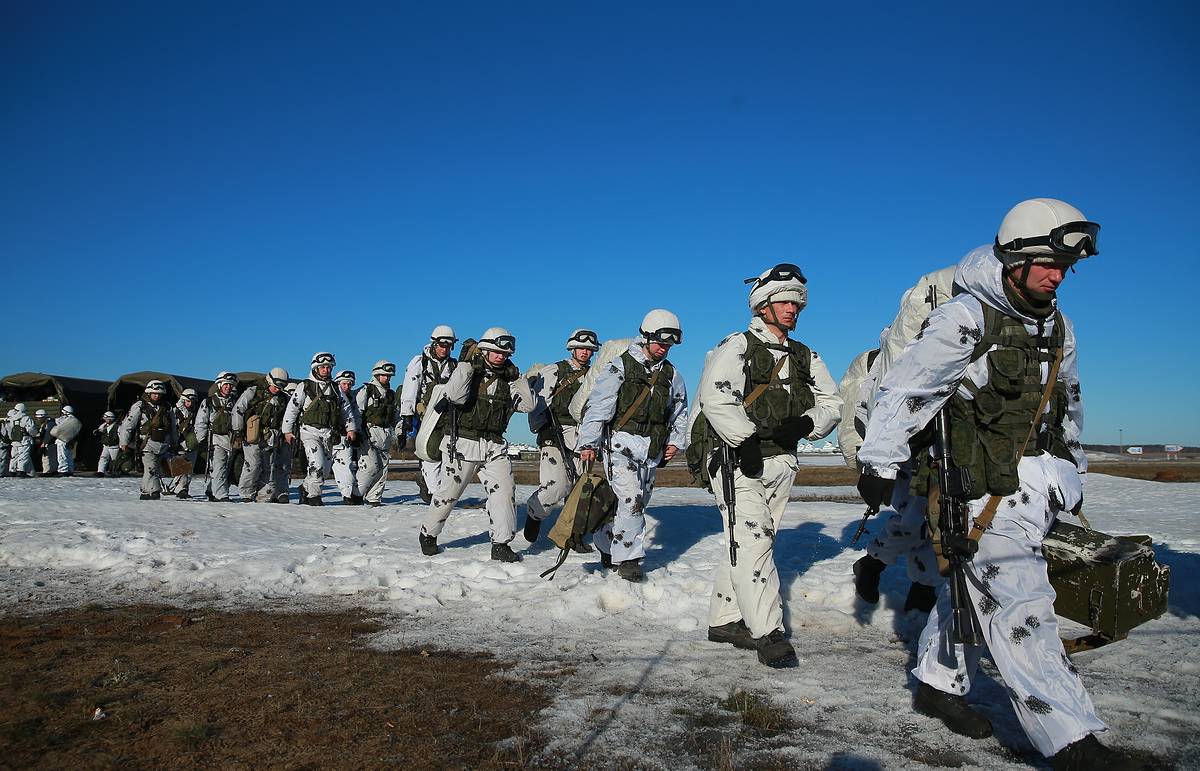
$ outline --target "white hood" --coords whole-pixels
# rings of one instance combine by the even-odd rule
[[[1015,309],[1004,290],[1003,265],[995,256],[991,244],[972,249],[957,265],[954,276],[954,283],[987,304],[1030,325],[1037,326],[1038,320]],[[1056,299],[1051,302],[1056,306]]]

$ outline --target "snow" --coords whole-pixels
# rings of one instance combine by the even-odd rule
[[[854,495],[852,486],[794,488],[777,544],[786,618],[802,663],[798,669],[776,671],[760,666],[752,653],[708,642],[705,636],[713,567],[728,556],[710,495],[692,488],[659,489],[650,504],[646,583],[633,585],[599,569],[596,555],[571,554],[552,583],[538,577],[557,554],[545,541],[529,548],[519,534],[513,545],[526,559],[517,565],[491,562],[482,488],[472,485],[439,540],[445,551],[433,558],[421,556],[416,536],[424,510],[413,483],[389,482],[384,509],[137,500],[136,479],[0,480],[0,604],[21,611],[94,601],[131,602],[146,600],[280,608],[349,603],[392,615],[377,645],[488,649],[521,663],[509,676],[535,678],[554,687],[555,703],[534,719],[553,740],[548,752],[562,752],[580,764],[686,767],[698,761],[676,752],[694,731],[684,715],[719,712],[716,703],[737,689],[761,692],[785,708],[798,727],[775,739],[734,743],[737,764],[917,767],[962,761],[988,768],[1023,767],[1036,759],[998,683],[986,678],[971,696],[998,728],[995,738],[969,743],[911,710],[907,671],[924,617],[899,612],[908,585],[899,567],[884,573],[884,599],[877,608],[855,603],[850,567],[860,553],[848,546],[864,505],[810,500]],[[1182,766],[1200,764],[1200,534],[1197,530],[1200,484],[1168,484],[1088,474],[1084,508],[1092,526],[1109,533],[1149,533],[1159,560],[1173,567],[1170,613],[1135,630],[1129,639],[1075,657],[1101,714],[1113,729],[1104,741],[1168,756]],[[842,461],[809,455],[804,462]],[[533,489],[520,487],[519,502]]]

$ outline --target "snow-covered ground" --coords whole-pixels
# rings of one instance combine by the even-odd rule
[[[761,692],[786,708],[797,728],[781,735],[733,744],[736,764],[859,767],[973,764],[988,768],[1020,767],[1037,760],[997,683],[984,680],[971,696],[996,724],[997,737],[979,742],[964,740],[911,710],[906,670],[924,617],[899,613],[907,586],[901,568],[884,575],[885,598],[876,609],[855,603],[850,566],[859,553],[847,546],[864,507],[860,504],[792,501],[777,541],[787,618],[802,665],[777,672],[760,666],[752,653],[706,642],[707,611],[713,566],[727,557],[710,496],[697,489],[660,489],[651,503],[647,582],[635,586],[599,569],[595,555],[571,555],[552,583],[538,577],[557,553],[543,541],[518,564],[491,563],[482,489],[473,485],[440,539],[445,551],[432,559],[420,554],[416,535],[423,510],[412,483],[390,482],[384,509],[137,500],[137,480],[76,479],[0,481],[0,606],[17,612],[92,601],[129,602],[142,600],[272,607],[354,604],[397,615],[378,644],[484,648],[521,663],[512,673],[552,686],[556,703],[532,720],[554,739],[549,749],[586,764],[687,767],[694,761],[682,753],[697,730],[687,716],[708,714],[735,689]],[[1127,640],[1075,657],[1101,713],[1113,729],[1104,740],[1170,757],[1184,768],[1200,762],[1200,484],[1165,484],[1091,474],[1086,489],[1086,511],[1093,526],[1110,533],[1149,533],[1161,561],[1173,567],[1170,613],[1137,629]],[[792,495],[853,494],[852,487],[795,488]]]

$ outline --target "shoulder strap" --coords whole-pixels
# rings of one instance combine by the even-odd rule
[[[776,363],[769,376],[767,382],[761,384],[755,387],[747,397],[743,400],[743,406],[748,407],[762,395],[768,388],[770,384],[776,380],[789,357],[789,354],[785,353]]]
[[[1061,345],[1056,352],[1055,358],[1050,368],[1049,375],[1038,406],[1035,412],[1025,439],[1016,456],[1017,463],[1023,455],[1039,423],[1044,421],[1043,415],[1057,380],[1057,377],[1064,354],[1064,349]],[[977,542],[990,526],[998,509],[1002,496],[993,495],[989,498],[979,516],[974,519],[968,538]]]
[[[567,376],[562,377],[561,376],[549,395],[549,400],[553,400],[556,395],[583,377],[587,372],[588,368],[582,368],[574,372]]]
[[[627,410],[614,425],[612,429],[613,433],[619,432],[630,420],[650,394],[657,380],[658,376],[665,368],[666,362],[664,362],[662,367],[654,372],[651,376],[647,384],[638,395],[636,399]]]

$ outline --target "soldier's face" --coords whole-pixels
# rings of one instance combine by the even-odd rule
[[[446,359],[449,355],[453,347],[453,343],[442,341],[434,341],[432,348],[432,352],[436,359]]]
[[[148,394],[150,401],[154,402],[158,402],[161,398],[162,395],[156,392]]]
[[[321,379],[329,379],[332,369],[331,365],[323,364],[325,365],[319,365],[316,369],[317,376]]]
[[[387,387],[391,386],[390,385],[391,375],[387,374],[380,374],[375,377],[381,386]]]
[[[1025,281],[1025,286],[1030,290],[1044,294],[1053,294],[1064,279],[1069,266],[1064,264],[1034,264],[1029,267],[1028,275]]]
[[[767,322],[787,330],[791,330],[795,328],[797,318],[801,308],[798,303],[791,301],[782,301],[780,302],[770,302],[763,310],[761,314]]]
[[[352,387],[352,383],[347,380],[343,380],[338,382],[338,386],[340,390],[344,393],[348,393]]]
[[[272,395],[278,394],[281,389],[274,385],[268,385],[267,388],[268,392]]]
[[[500,367],[508,360],[509,354],[497,351],[486,351],[486,359],[489,364],[494,367]]]
[[[666,358],[671,346],[656,342],[650,342],[644,347],[650,359],[656,362]]]
[[[228,383],[222,383],[218,388],[219,392],[223,397],[227,397],[230,393],[232,389],[232,384]]]
[[[590,359],[594,353],[591,349],[581,348],[576,348],[573,352],[573,357],[575,361],[581,364],[586,364]]]

